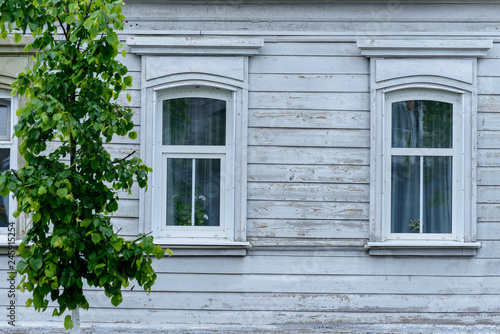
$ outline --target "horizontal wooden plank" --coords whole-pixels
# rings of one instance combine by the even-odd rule
[[[248,164],[248,180],[260,182],[307,182],[362,183],[369,183],[369,166],[310,165],[289,165],[285,166],[277,165],[253,164]]]
[[[500,82],[500,76],[498,77],[494,77],[488,76],[490,77],[478,77],[478,94],[499,94],[500,92],[499,88]]]
[[[481,240],[481,247],[482,248],[478,249],[476,257],[479,258],[500,258],[500,242],[497,238],[497,240]]]
[[[477,118],[477,122],[478,130],[480,131],[487,130],[500,131],[500,113],[478,113]]]
[[[335,184],[331,183],[327,184],[313,183],[266,183],[260,182],[258,183],[252,182],[248,184],[248,199],[256,200],[311,201],[334,201],[357,202],[369,202],[369,186],[356,184]]]
[[[492,1],[481,1],[481,6],[477,6],[475,2],[451,1],[441,1],[429,3],[425,1],[409,2],[403,2],[387,5],[386,1],[365,2],[361,1],[353,1],[337,3],[332,3],[328,1],[302,2],[294,2],[292,7],[288,2],[280,2],[269,4],[264,1],[254,1],[231,3],[224,3],[224,6],[216,6],[199,0],[196,7],[190,6],[190,2],[177,2],[167,9],[162,3],[150,2],[143,4],[134,2],[132,8],[124,7],[124,13],[129,21],[149,21],[156,22],[168,19],[175,20],[188,19],[205,22],[225,20],[230,21],[268,22],[273,23],[282,22],[288,24],[289,30],[294,28],[293,23],[297,22],[332,21],[349,23],[345,28],[349,28],[353,22],[383,22],[391,19],[405,23],[417,22],[421,24],[421,31],[428,28],[423,22],[451,22],[455,23],[466,22],[488,22],[500,14],[499,9],[495,6],[496,2]],[[374,30],[378,33],[382,30]]]
[[[370,130],[323,129],[292,129],[270,128],[250,128],[248,131],[248,144],[257,146],[272,145],[270,146],[319,147],[336,147],[369,148]]]
[[[135,108],[140,108],[141,106],[141,91],[139,90],[133,90],[131,89],[119,95],[118,99],[116,101],[118,104],[126,107]],[[126,94],[129,94],[131,98],[131,101],[129,102]]]
[[[351,219],[353,220],[368,219],[369,211],[369,203],[321,202],[280,201],[260,201],[248,200],[248,218],[264,219]]]
[[[491,77],[500,76],[500,69],[498,68],[500,64],[500,59],[490,59],[493,55],[497,53],[497,51],[493,49],[497,48],[495,43],[494,46],[488,53],[486,57],[489,58],[478,58],[477,63],[477,71],[478,79],[482,79],[484,77]]]
[[[500,168],[496,167],[479,167],[477,170],[477,179],[478,185],[500,185]]]
[[[247,237],[282,238],[335,238],[339,239],[350,238],[367,238],[369,235],[369,223],[367,220],[363,221],[347,220],[295,220],[285,219],[281,220],[275,219],[249,219],[247,222]]]
[[[496,333],[500,320],[500,313],[476,313],[472,312],[460,313],[433,312],[429,313],[345,312],[328,311],[314,312],[254,311],[213,311],[209,309],[201,310],[170,310],[166,312],[148,309],[130,309],[92,306],[89,310],[81,310],[82,330],[90,330],[98,334],[120,331],[126,333],[152,332],[156,330],[173,334],[194,333],[204,334],[215,331],[229,333],[255,333],[282,331],[293,334],[305,333],[320,334],[328,332],[352,333],[354,324],[355,332],[378,333],[395,333],[399,332],[414,333],[424,332],[433,333]],[[62,329],[62,318],[50,317],[53,308],[49,307],[45,313],[37,312],[32,308],[18,307],[16,311],[18,321],[16,330],[20,333],[30,333],[31,328],[39,332],[41,326],[50,326],[55,334]],[[27,330],[21,332],[22,328]]]
[[[464,295],[483,294],[498,295],[498,277],[446,277],[446,284],[436,284],[436,277],[430,276],[387,276],[383,277],[375,276],[329,276],[299,275],[284,277],[280,275],[246,275],[242,277],[238,275],[206,275],[202,280],[198,275],[180,274],[159,274],[154,290],[160,291],[237,292],[258,292],[262,293],[269,292],[298,293],[351,294],[392,294],[425,295],[429,294],[440,295],[460,295],[470,297]],[[443,296],[433,296],[438,299]],[[420,295],[419,298],[426,298]]]
[[[358,251],[358,257],[360,252],[364,251],[364,246],[368,239],[366,238],[344,238],[340,239],[326,238],[312,238],[306,239],[302,237],[294,238],[279,238],[273,237],[269,238],[253,237],[248,237],[248,240],[252,245],[251,253],[254,249],[258,251],[264,249],[270,250],[271,249],[279,250],[290,249],[303,249],[305,253],[313,249],[333,249],[337,250],[342,249],[346,252]],[[336,256],[342,256],[344,255],[328,251],[323,255]],[[289,252],[284,252],[280,255],[293,255]],[[256,256],[263,254],[261,252],[251,254]],[[270,251],[264,254],[266,255],[270,255]]]
[[[260,109],[268,108],[273,109],[317,109],[366,111],[370,108],[369,104],[370,102],[368,93],[291,93],[269,92],[249,92],[249,108]]]
[[[114,212],[113,217],[126,218],[135,218],[139,217],[139,201],[134,199],[121,199],[119,202],[119,206],[118,211]]]
[[[139,232],[139,219],[137,218],[125,218],[113,217],[112,216],[111,221],[115,229],[114,230],[121,236],[137,236]]]
[[[263,109],[251,109],[249,112],[249,127],[271,127],[302,128],[357,129],[370,129],[370,113],[367,111],[361,111],[311,110],[285,110],[279,109],[275,110]]]
[[[129,199],[139,199],[139,193],[145,190],[141,190],[141,189],[136,182],[135,182],[132,187],[130,193],[127,192],[122,190],[118,191],[117,192],[117,193],[120,198]],[[110,186],[109,183],[108,186]]]
[[[129,72],[140,72],[141,70],[141,56],[130,53],[127,53],[125,57],[123,57],[120,52],[116,57],[116,61],[117,60],[126,66],[127,66]]]
[[[109,153],[112,159],[116,158],[121,159],[128,157],[139,157],[139,149],[140,147],[138,143],[130,144],[132,143],[126,144],[119,144],[110,143],[102,145]],[[55,142],[48,142],[46,152],[44,153],[49,154],[55,151],[60,144],[61,143]]]
[[[441,312],[466,313],[472,311],[480,313],[497,312],[498,307],[495,301],[499,299],[497,294],[476,296],[472,295],[445,295],[435,296],[406,294],[403,299],[391,294],[362,294],[334,293],[316,294],[284,293],[246,293],[242,295],[238,293],[198,292],[155,292],[151,294],[135,291],[123,291],[123,301],[118,308],[125,309],[175,310],[198,310],[243,311],[248,310],[294,312],[391,312],[414,313]],[[102,291],[88,290],[85,294],[90,305],[109,306],[110,302]],[[18,298],[21,304],[28,298],[27,294],[20,294]],[[409,279],[408,284],[413,284]]]
[[[260,50],[259,54],[265,56],[360,56],[360,50],[355,43],[313,43],[293,43],[281,42],[279,43],[265,43],[263,47]]]
[[[480,203],[496,203],[500,204],[500,186],[479,186],[477,189],[477,202]],[[500,235],[499,238],[500,240]]]
[[[477,163],[479,167],[495,167],[500,166],[500,149],[478,149],[477,154]]]
[[[478,148],[491,148],[496,149],[500,148],[500,131],[488,131],[484,130],[478,132]]]
[[[313,57],[309,56],[255,56],[250,59],[249,70],[249,74],[293,74],[291,73],[300,74],[369,74],[369,62],[368,58],[360,56],[356,57],[331,57],[317,56]]]
[[[399,295],[403,294],[414,295],[459,295],[469,298],[473,294],[481,294],[498,295],[498,277],[446,277],[446,284],[436,284],[436,277],[430,276],[358,276],[296,275],[284,277],[283,275],[247,275],[243,277],[239,275],[231,275],[209,274],[203,276],[188,274],[167,274],[159,273],[153,289],[153,294],[160,292],[207,292],[222,293],[226,292],[251,293],[264,293],[268,292],[293,293],[338,294],[392,294]],[[0,279],[0,288],[8,288],[9,281]],[[155,308],[168,307],[169,305],[159,303],[150,306]],[[134,298],[129,293],[124,299]],[[105,306],[105,299],[99,303]]]
[[[500,204],[494,203],[496,204],[489,204],[483,203],[485,204],[478,204],[477,209],[477,220],[481,222],[485,222],[500,221]]]
[[[249,274],[307,275],[320,275],[379,276],[383,279],[388,276],[408,276],[479,277],[498,277],[498,268],[500,264],[500,259],[483,259],[471,257],[464,258],[458,257],[425,257],[425,266],[421,257],[378,257],[366,255],[360,256],[336,257],[329,254],[323,255],[319,251],[312,257],[308,253],[292,255],[229,257],[185,257],[179,256],[165,257],[160,260],[153,259],[153,266],[158,273],[226,274],[244,275]],[[0,269],[7,267],[8,258],[0,255]]]
[[[113,135],[112,140],[110,143],[117,144],[139,144],[140,142],[140,137],[141,127],[136,125],[135,125],[132,131],[135,131],[137,134],[137,138],[134,140],[130,139],[130,137],[128,135],[124,136]]]
[[[481,222],[477,224],[477,236],[478,240],[482,241],[485,240],[499,240],[498,236],[500,235],[500,219],[496,222]]]
[[[142,34],[157,33],[162,30],[172,34],[183,34],[187,33],[193,35],[202,33],[210,35],[217,34],[242,34],[253,36],[262,34],[281,37],[289,35],[294,37],[306,35],[313,36],[335,36],[338,32],[345,36],[346,34],[351,38],[337,38],[333,40],[351,40],[361,35],[370,38],[381,36],[385,38],[392,36],[411,37],[415,36],[420,37],[426,32],[427,36],[449,38],[451,32],[453,37],[457,35],[464,37],[467,33],[487,37],[496,33],[495,17],[489,17],[487,22],[478,22],[477,18],[461,22],[463,17],[457,17],[449,21],[441,19],[429,20],[425,16],[416,20],[405,20],[401,18],[392,18],[359,20],[346,18],[340,20],[305,18],[301,20],[294,19],[270,20],[260,19],[256,16],[244,20],[240,19],[231,19],[218,15],[216,20],[206,20],[206,12],[201,20],[190,17],[179,18],[174,16],[172,19],[165,17],[155,21],[149,20],[132,21],[128,19],[127,29],[132,29]],[[125,33],[132,34],[132,30],[126,30]],[[413,8],[407,11],[413,12]]]
[[[369,165],[369,148],[318,148],[312,147],[304,148],[286,147],[260,146],[248,146],[248,163],[262,163],[287,164],[309,164],[333,165],[337,164],[348,165]],[[497,164],[500,165],[500,158]],[[498,153],[500,157],[500,150]]]
[[[477,99],[478,101],[478,112],[500,112],[500,95],[478,95]]]
[[[312,75],[308,74],[251,74],[249,77],[249,84],[252,91],[277,92],[369,92],[369,75],[339,75],[317,74]]]

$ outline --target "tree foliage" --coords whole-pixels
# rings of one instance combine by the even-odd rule
[[[27,101],[17,112],[19,119],[15,127],[15,136],[20,138],[19,150],[26,163],[23,168],[3,172],[0,177],[0,193],[5,196],[11,191],[19,204],[14,216],[24,213],[31,218],[31,225],[19,249],[22,258],[16,269],[22,276],[19,288],[33,293],[26,305],[33,305],[38,312],[46,309],[50,299],[59,303],[53,315],[62,315],[65,310],[90,307],[83,292],[84,282],[91,286],[102,287],[114,306],[122,302],[121,289],[134,279],[149,292],[156,278],[149,254],[161,258],[165,251],[154,245],[152,237],[143,235],[131,242],[117,236],[108,216],[118,209],[118,190],[130,191],[135,179],[141,188],[146,186],[148,169],[137,157],[112,159],[103,145],[117,135],[134,139],[138,136],[133,130],[132,111],[117,104],[116,100],[132,82],[125,66],[115,59],[122,47],[116,31],[123,29],[122,2],[113,0],[0,0],[0,36],[5,39],[12,32],[16,42],[21,41],[21,35],[32,35],[33,41],[25,48],[36,51],[30,66],[20,74],[12,86],[14,94],[25,96]],[[65,327],[72,327],[71,318],[65,320]]]

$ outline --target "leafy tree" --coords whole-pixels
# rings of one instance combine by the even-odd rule
[[[0,177],[0,193],[5,197],[10,191],[19,203],[14,217],[24,213],[31,219],[31,225],[19,249],[22,258],[16,269],[22,275],[19,288],[33,293],[27,304],[39,311],[46,310],[50,299],[58,304],[52,315],[59,316],[67,310],[90,307],[83,292],[84,281],[91,286],[104,288],[104,292],[115,306],[122,302],[122,289],[134,279],[149,292],[156,279],[149,254],[161,258],[165,251],[154,245],[152,236],[140,235],[135,241],[126,241],[114,232],[109,216],[118,209],[118,190],[130,191],[135,179],[143,189],[147,182],[147,173],[151,170],[135,157],[112,159],[103,144],[110,141],[114,135],[136,138],[137,134],[133,131],[132,111],[117,104],[116,99],[132,82],[125,66],[115,59],[122,46],[115,31],[123,29],[122,2],[115,0],[0,0],[0,31],[2,39],[12,32],[16,42],[21,41],[21,35],[32,34],[33,40],[26,48],[36,51],[30,67],[20,74],[12,86],[14,94],[26,97],[27,103],[17,111],[19,120],[15,127],[15,136],[20,138],[19,150],[27,164],[22,168],[3,172]],[[74,324],[68,314],[65,319],[65,327],[70,328]],[[58,144],[50,149],[49,141]]]

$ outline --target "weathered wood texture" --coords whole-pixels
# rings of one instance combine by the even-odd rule
[[[363,247],[369,236],[370,124],[369,60],[361,56],[355,40],[375,35],[390,38],[410,35],[433,38],[437,35],[466,39],[490,37],[500,42],[497,30],[500,8],[495,1],[398,1],[293,1],[267,2],[254,0],[234,1],[148,1],[130,0],[124,8],[127,19],[125,35],[142,34],[168,35],[197,34],[265,36],[266,42],[259,54],[249,58],[248,179],[247,235],[252,245],[246,257],[175,256],[154,262],[159,276],[152,292],[149,296],[135,289],[124,293],[124,303],[116,310],[102,294],[89,290],[92,310],[82,313],[82,322],[145,324],[149,326],[174,325],[179,328],[293,326],[307,328],[345,324],[353,326],[393,324],[398,331],[411,324],[421,329],[430,324],[448,326],[446,331],[467,332],[499,325],[500,209],[500,43],[496,43],[485,58],[478,60],[478,106],[477,233],[483,245],[475,257],[369,257]],[[120,208],[112,221],[121,234],[131,236],[139,232],[139,189],[134,188],[132,194],[121,194]],[[125,59],[134,80],[129,104],[123,95],[119,102],[133,107],[136,131],[140,132],[141,92],[141,57],[129,54]],[[7,258],[0,255],[0,318],[5,319],[7,300]],[[108,145],[113,156],[122,158],[134,151],[139,155],[139,144],[125,138]],[[18,294],[18,318],[21,324],[48,319],[48,314],[40,314],[21,306],[28,297]],[[182,63],[150,63],[166,71]]]

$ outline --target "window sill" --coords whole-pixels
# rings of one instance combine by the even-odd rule
[[[379,242],[367,242],[364,247],[368,250],[368,255],[381,256],[475,256],[477,252],[477,249],[481,247],[481,242],[469,242],[465,243],[454,241],[439,241],[395,240],[389,240],[391,241]]]
[[[249,242],[230,241],[225,239],[197,238],[162,238],[160,237],[155,239],[155,242],[163,247],[171,249],[174,256],[247,256],[247,249],[251,247]]]

